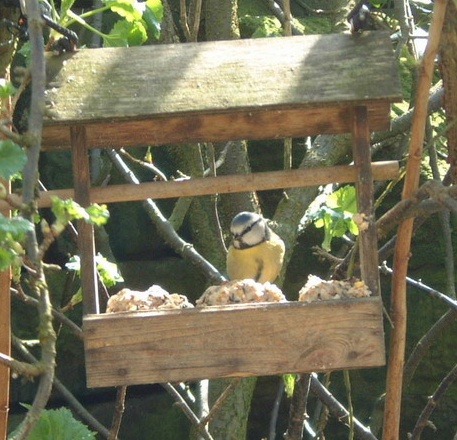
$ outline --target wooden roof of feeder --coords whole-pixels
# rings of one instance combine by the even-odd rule
[[[148,145],[183,142],[278,138],[320,134],[350,132],[352,127],[350,108],[356,105],[367,105],[370,130],[376,131],[389,129],[390,104],[402,98],[388,34],[377,32],[351,36],[339,34],[197,43],[85,50],[48,60],[48,116],[44,130],[44,148],[68,148],[70,144],[69,125],[86,125],[88,148]]]
[[[388,33],[369,32],[359,35],[324,35],[121,48],[84,50],[48,60],[48,115],[43,132],[43,149],[72,149],[76,189],[44,192],[39,203],[49,205],[49,193],[74,198],[85,206],[90,202],[108,202],[277,188],[356,181],[358,210],[366,218],[366,227],[359,233],[361,276],[376,297],[312,304],[297,303],[249,305],[153,312],[94,314],[98,307],[87,299],[97,298],[92,227],[82,223],[79,236],[85,309],[84,327],[88,386],[92,387],[248,375],[260,375],[379,366],[385,363],[382,317],[373,204],[373,178],[386,179],[395,177],[399,171],[397,162],[372,164],[370,156],[370,131],[389,130],[390,103],[401,100],[401,91]],[[87,148],[111,148],[205,141],[298,137],[326,133],[353,133],[354,166],[291,170],[197,179],[186,182],[159,182],[91,188]]]

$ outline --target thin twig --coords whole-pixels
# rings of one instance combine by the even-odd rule
[[[162,181],[166,181],[168,180],[164,173],[157,167],[153,164],[136,158],[129,153],[123,148],[122,147],[119,151],[122,155],[130,161],[139,165],[151,171],[157,175]]]
[[[420,362],[425,356],[433,345],[435,341],[443,336],[443,332],[453,324],[457,319],[457,312],[453,309],[446,312],[427,332],[418,342],[414,348],[407,361],[404,368],[404,389],[409,385]]]
[[[187,11],[186,0],[180,0],[180,23],[186,39],[187,42],[191,41],[191,33],[188,24]]]
[[[285,15],[279,4],[274,0],[265,0],[266,5],[279,21],[284,26],[286,19],[285,20]],[[292,35],[303,35],[301,31],[295,26],[291,22],[291,29]]]
[[[117,387],[116,399],[114,412],[111,426],[109,434],[107,440],[117,440],[119,431],[121,425],[122,419],[125,409],[125,402],[127,387],[126,385]]]
[[[108,429],[92,416],[76,398],[57,377],[54,377],[53,386],[63,397],[74,412],[86,423],[93,429],[100,433],[105,438],[107,438],[109,433]],[[19,338],[12,336],[12,343],[14,347],[26,361],[32,363],[37,362],[37,359],[32,355]]]
[[[276,432],[277,424],[279,413],[280,405],[284,392],[285,386],[284,381],[281,377],[279,380],[278,388],[276,396],[272,410],[269,425],[269,429],[268,440],[276,440]]]
[[[241,378],[234,378],[227,387],[221,394],[213,405],[209,412],[207,416],[202,419],[199,424],[200,427],[203,427],[209,424],[216,414],[220,409],[222,405],[227,398],[241,381]]]
[[[349,413],[344,407],[328,390],[318,379],[316,374],[312,373],[311,378],[310,389],[317,398],[327,406],[331,414],[338,420],[347,425],[349,424]],[[377,440],[369,428],[365,427],[357,418],[353,419],[355,433],[358,439],[363,440]]]
[[[200,427],[201,431],[200,431],[205,440],[214,440],[211,435],[208,431],[206,426],[201,426],[198,418],[177,390],[169,383],[163,383],[162,385],[168,393],[172,396],[175,401],[181,408],[186,416],[194,426]]]
[[[163,215],[152,199],[146,199],[143,204],[147,213],[159,232],[168,244],[179,254],[194,264],[205,274],[209,281],[216,284],[226,280],[213,265],[212,265],[197,252],[192,245],[184,241],[176,232],[171,225]],[[119,155],[115,150],[107,150],[108,155],[117,169],[127,181],[133,184],[139,184],[139,181],[132,171],[128,168]]]
[[[54,308],[52,308],[52,313],[55,319],[69,328],[72,333],[80,339],[83,340],[83,333],[81,328],[77,325],[70,319],[62,313]],[[24,293],[20,285],[18,288],[10,288],[10,290],[15,296],[26,304],[30,304],[37,308],[39,304],[38,300]]]
[[[426,292],[435,298],[438,299],[456,311],[457,311],[457,301],[445,294],[441,292],[426,285],[420,281],[415,280],[409,277],[406,277],[406,282],[410,285]],[[393,270],[387,266],[388,265],[384,261],[380,268],[380,271],[385,274],[393,275]]]
[[[307,403],[311,380],[311,374],[299,374],[295,383],[294,389],[290,406],[288,426],[287,430],[284,436],[285,440],[302,440],[305,423],[308,417],[307,410]]]
[[[393,319],[394,327],[391,337],[386,389],[386,397],[384,417],[383,440],[397,440],[399,436],[404,357],[406,341],[406,322],[407,316],[406,293],[406,280],[413,225],[413,219],[402,221],[399,227],[395,249],[394,264],[394,274],[392,282],[392,292],[391,315]],[[438,49],[442,27],[446,10],[447,0],[435,0],[428,42],[421,64],[412,127],[410,146],[402,198],[408,199],[418,187],[428,101],[429,93],[433,72],[435,59]]]
[[[457,363],[452,369],[446,376],[439,385],[436,389],[432,396],[429,397],[427,404],[421,413],[418,419],[411,435],[410,440],[419,440],[423,429],[427,425],[430,416],[441,400],[448,389],[454,382],[457,378]]]

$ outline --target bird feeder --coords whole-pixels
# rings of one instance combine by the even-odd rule
[[[373,205],[373,179],[390,179],[398,176],[397,162],[372,163],[370,155],[370,132],[390,129],[390,104],[402,98],[389,36],[382,32],[368,32],[360,35],[323,35],[118,48],[89,49],[48,59],[48,110],[43,133],[44,150],[71,149],[73,159],[74,189],[41,193],[40,206],[49,206],[50,196],[74,197],[82,206],[94,202],[112,203],[125,201],[318,185],[334,182],[356,182],[359,212],[366,218],[366,227],[360,234],[360,257],[362,278],[375,295],[368,298],[315,303],[252,304],[179,310],[108,314],[99,314],[92,226],[82,223],[78,227],[85,315],[83,324],[88,386],[95,387],[226,377],[344,369],[382,366],[385,362],[384,338]],[[88,149],[248,139],[271,139],[352,132],[354,165],[203,178],[184,182],[171,181],[91,188]]]

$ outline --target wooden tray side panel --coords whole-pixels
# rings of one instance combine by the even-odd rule
[[[96,387],[182,381],[235,376],[268,375],[296,372],[318,371],[381,366],[385,364],[381,299],[377,297],[366,299],[305,304],[296,302],[292,303],[267,305],[245,305],[163,312],[143,312],[106,315],[90,315],[84,318],[87,382],[89,387]]]
[[[352,127],[351,108],[346,106],[325,107],[312,109],[306,108],[288,109],[251,112],[241,111],[234,113],[187,115],[179,115],[140,120],[119,120],[115,122],[92,122],[86,124],[88,148],[121,147],[130,147],[156,145],[172,143],[211,142],[245,139],[250,140],[275,139],[277,138],[309,136],[321,134],[349,133]],[[43,126],[43,151],[70,149],[69,128],[62,124]],[[371,103],[368,107],[370,130],[381,131],[390,129],[390,103],[381,101]]]

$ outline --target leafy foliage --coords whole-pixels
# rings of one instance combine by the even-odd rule
[[[70,410],[66,408],[62,408],[55,410],[44,410],[40,419],[28,437],[28,440],[96,440],[95,433],[90,431],[84,424],[74,418]],[[30,408],[27,404],[23,406]]]
[[[120,273],[116,264],[109,261],[104,257],[100,254],[97,254],[95,258],[97,269],[100,275],[102,281],[107,287],[111,287],[120,282],[124,281]],[[73,256],[70,260],[66,265],[67,269],[77,271],[79,274],[80,268],[80,260],[79,256]]]
[[[348,185],[339,189],[328,196],[324,205],[317,211],[311,215],[315,226],[318,228],[324,228],[324,239],[322,245],[323,248],[328,251],[331,249],[331,242],[334,237],[341,237],[348,232],[357,235],[359,231],[352,217],[357,212],[356,193],[354,187]]]
[[[21,258],[24,253],[24,250],[21,243],[22,243],[27,232],[31,231],[34,226],[30,221],[20,217],[8,218],[0,214],[0,271],[6,269],[12,265],[21,265]]]
[[[16,91],[15,87],[13,86],[11,82],[7,81],[3,78],[0,78],[0,98],[7,98],[13,95],[17,92]]]
[[[62,200],[57,197],[52,197],[52,210],[57,219],[57,222],[63,225],[67,225],[72,220],[82,219],[91,224],[99,226],[105,224],[109,217],[109,212],[107,209],[106,205],[93,204],[86,209],[82,207],[77,203],[71,199]]]
[[[22,170],[26,162],[27,158],[25,153],[23,149],[17,144],[10,140],[4,140],[0,142],[0,176],[7,180]]]

